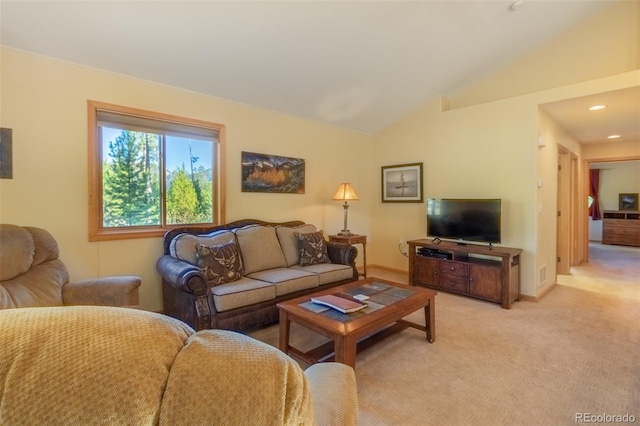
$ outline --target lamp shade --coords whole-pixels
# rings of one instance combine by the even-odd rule
[[[346,200],[344,201],[353,200],[358,200],[358,197],[354,189],[350,183],[341,183],[338,188],[337,192],[333,198],[333,200]]]

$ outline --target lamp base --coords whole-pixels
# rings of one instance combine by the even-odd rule
[[[348,237],[354,235],[350,230],[343,230],[339,232],[338,233],[337,235]]]

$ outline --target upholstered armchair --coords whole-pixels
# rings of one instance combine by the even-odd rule
[[[0,309],[0,397],[0,424],[5,425],[162,425],[341,426],[357,425],[358,403],[356,377],[352,367],[334,362],[315,364],[303,371],[297,362],[274,347],[245,335],[227,330],[204,330],[196,332],[183,322],[163,315],[141,310],[110,307],[67,306],[51,308]]]
[[[59,250],[56,240],[49,232],[41,228],[20,226],[8,224],[0,224],[0,309],[11,308],[74,305],[138,306],[138,289],[142,280],[135,276],[125,276],[107,277],[70,282],[67,268],[59,258]]]

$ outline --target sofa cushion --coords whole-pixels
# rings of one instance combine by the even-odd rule
[[[250,278],[267,282],[275,286],[276,297],[291,293],[296,291],[319,287],[319,280],[317,274],[291,268],[276,268],[257,272],[249,275]]]
[[[294,233],[294,234],[298,240],[300,259],[300,266],[312,265],[322,263],[331,263],[327,251],[327,245],[322,231],[317,232],[309,233],[308,234]]]
[[[235,236],[232,232],[225,230],[196,236],[191,234],[184,233],[177,236],[171,241],[169,250],[172,257],[185,261],[195,266],[197,262],[197,251],[196,249],[199,244],[210,246],[225,244],[231,241],[235,241]]]
[[[251,305],[269,300],[275,299],[276,295],[275,287],[269,282],[251,279],[251,278],[244,277],[239,280],[230,283],[226,283],[211,288],[213,301],[217,311],[222,312],[237,308]]]
[[[286,260],[286,266],[298,265],[300,261],[300,257],[298,241],[295,235],[296,232],[301,234],[312,233],[317,231],[316,227],[310,223],[295,227],[290,227],[280,226],[276,227],[276,233]]]
[[[238,280],[243,277],[243,271],[241,259],[236,242],[233,241],[228,243],[220,245],[210,246],[199,244],[196,249],[197,253],[197,260],[196,265],[203,270],[206,278],[213,286]]]
[[[277,237],[275,228],[268,226],[253,225],[235,230],[243,261],[244,271],[246,275],[259,271],[276,268],[285,267],[286,263],[284,255]]]
[[[327,263],[317,264],[305,266],[296,265],[291,267],[292,269],[296,269],[317,274],[319,279],[319,285],[321,286],[326,284],[348,279],[352,279],[354,274],[352,267],[348,265]]]

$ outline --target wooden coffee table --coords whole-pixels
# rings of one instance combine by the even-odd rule
[[[277,304],[279,311],[279,348],[284,352],[299,358],[308,363],[313,363],[332,359],[355,368],[356,353],[369,347],[374,343],[392,334],[409,327],[424,331],[429,342],[435,342],[435,301],[436,291],[414,286],[410,286],[376,278],[368,278],[314,293]],[[335,293],[364,294],[370,297],[366,302],[369,306],[362,310],[347,314],[309,302],[312,296]],[[291,321],[297,323],[333,341],[307,352],[302,352],[289,345],[290,325]],[[424,307],[425,326],[403,320],[402,318]]]

